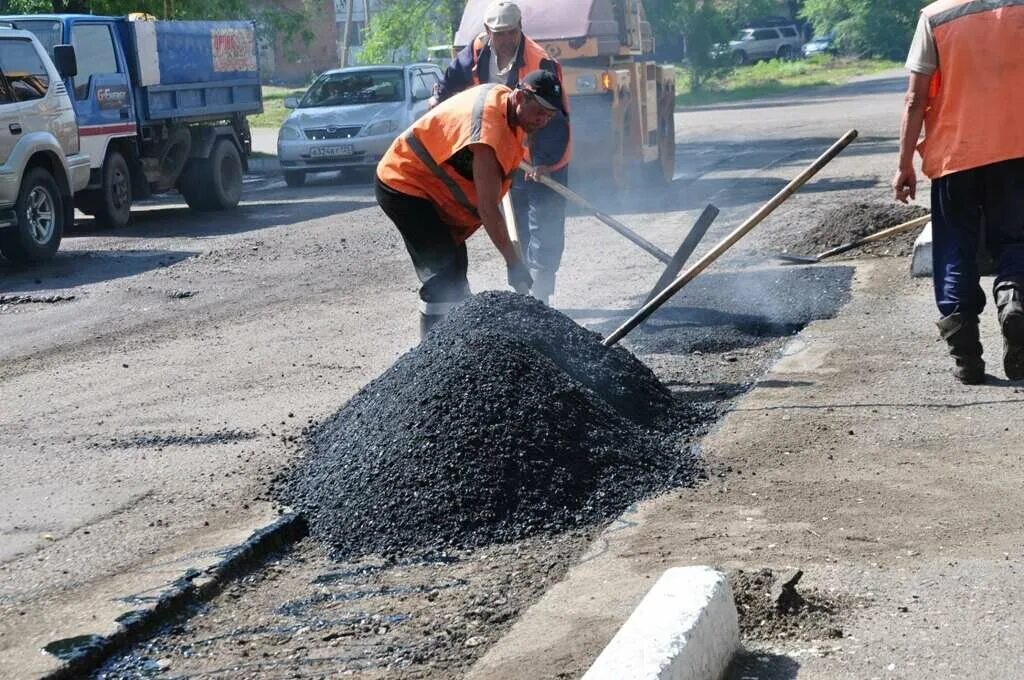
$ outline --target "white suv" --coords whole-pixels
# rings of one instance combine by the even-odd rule
[[[800,56],[803,41],[799,31],[795,25],[780,25],[776,26],[752,27],[742,29],[736,39],[729,43],[729,50],[733,63],[740,65],[763,59],[789,59]]]
[[[79,132],[74,110],[62,79],[75,76],[77,70],[73,47],[63,45],[55,46],[55,59],[62,65],[59,70],[35,37],[27,31],[0,28],[0,252],[10,260],[21,263],[37,262],[49,258],[57,251],[65,228],[72,225],[74,217],[73,194],[88,185],[90,170],[88,156],[80,153]]]

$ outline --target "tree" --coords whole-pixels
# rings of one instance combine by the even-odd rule
[[[840,48],[854,54],[897,58],[904,56],[911,41],[922,4],[919,0],[805,0],[802,16],[810,21],[819,33],[834,31]]]
[[[359,59],[365,63],[389,63],[421,55],[434,41],[443,40],[449,44],[453,43],[466,4],[466,0],[383,0],[381,9],[374,15]]]

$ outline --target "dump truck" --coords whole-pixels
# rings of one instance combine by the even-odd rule
[[[574,176],[584,168],[587,175],[604,174],[622,187],[672,179],[675,169],[675,68],[651,60],[654,50],[654,37],[641,0],[515,0],[522,10],[524,33],[544,47],[562,65],[565,91],[570,95]],[[482,32],[484,13],[491,0],[468,0],[454,44],[460,48],[470,43]]]
[[[191,208],[201,210],[221,210],[235,207],[240,199],[244,174],[251,149],[251,136],[246,116],[262,111],[255,24],[247,21],[157,21],[147,14],[116,17],[64,14],[0,16],[0,26],[26,30],[34,34],[52,55],[56,45],[73,45],[77,59],[77,75],[65,80],[78,120],[82,149],[92,160],[88,187],[75,195],[75,206],[110,227],[127,225],[133,201],[177,188]]]

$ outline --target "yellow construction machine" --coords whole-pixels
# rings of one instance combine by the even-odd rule
[[[570,94],[574,176],[606,174],[622,187],[672,179],[675,169],[675,68],[650,60],[654,50],[654,38],[641,0],[515,0],[522,10],[524,33],[542,45],[563,66],[565,90]],[[454,44],[459,47],[467,45],[483,31],[483,17],[490,0],[468,0]]]

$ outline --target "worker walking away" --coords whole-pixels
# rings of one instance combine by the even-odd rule
[[[986,302],[976,258],[982,236],[997,262],[994,295],[1004,343],[1004,370],[1011,381],[1024,379],[1024,153],[1024,4],[1019,0],[940,0],[923,9],[907,62],[910,78],[902,124],[899,167],[892,184],[897,199],[904,202],[915,197],[917,180],[913,160],[915,145],[921,152],[923,173],[932,180],[931,193],[933,240],[934,291],[941,318],[937,325],[956,362],[954,375],[965,384],[980,384],[986,379],[978,323]],[[917,144],[923,124],[924,140]]]
[[[378,203],[400,231],[422,286],[419,293],[421,338],[456,304],[470,295],[466,241],[481,225],[506,262],[508,284],[515,290],[526,295],[534,282],[510,237],[498,204],[510,188],[512,174],[524,157],[526,136],[544,127],[558,111],[562,95],[561,82],[547,71],[536,71],[527,75],[515,89],[501,85],[487,84],[461,92],[428,112],[395,140],[377,166],[375,190]]]
[[[439,89],[431,101],[436,104],[469,87],[489,82],[514,87],[529,73],[536,70],[548,70],[562,82],[561,66],[541,46],[523,34],[521,9],[514,2],[499,0],[487,7],[484,20],[485,31],[458,54],[448,67]],[[521,172],[516,171],[511,193],[519,242],[534,281],[531,293],[546,304],[554,292],[556,275],[564,252],[565,198]],[[571,151],[568,98],[563,91],[559,111],[552,122],[541,130],[531,134],[529,140],[529,159],[539,174],[544,174],[563,184],[567,184]]]

